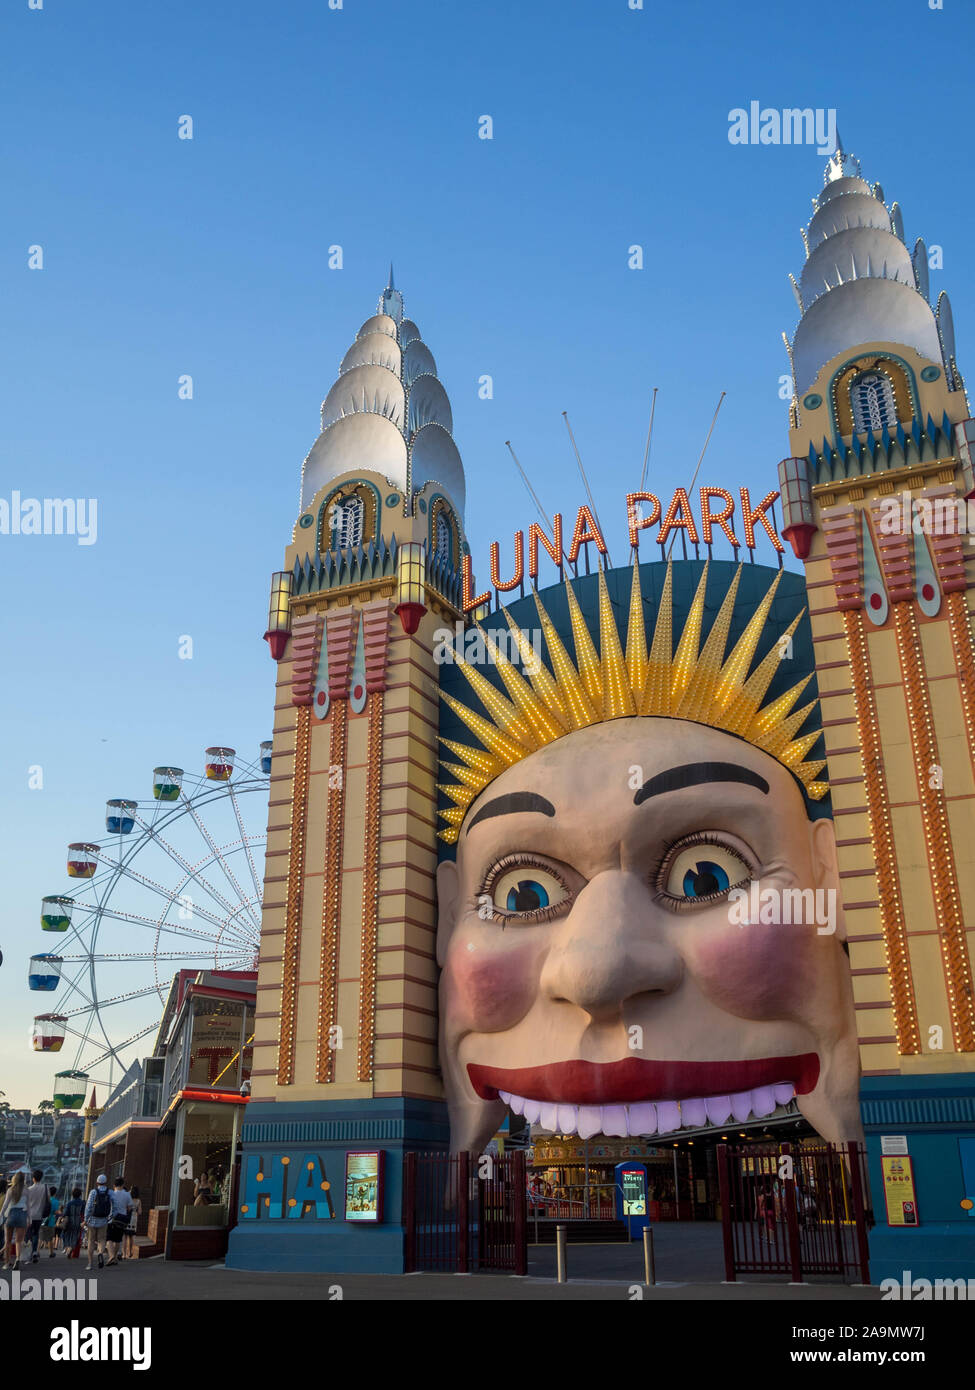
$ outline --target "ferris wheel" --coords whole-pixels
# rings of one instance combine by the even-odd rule
[[[202,777],[173,766],[157,766],[152,773],[152,795],[143,800],[113,798],[105,806],[105,835],[67,846],[67,890],[42,897],[40,923],[43,932],[58,934],[57,949],[31,955],[28,980],[30,991],[53,995],[50,1010],[35,1016],[31,1038],[34,1051],[68,1054],[72,1065],[55,1075],[54,1108],[75,1109],[83,1105],[88,1081],[109,1085],[135,1059],[135,1044],[157,1031],[174,974],[183,969],[256,970],[261,914],[272,743],[264,742],[255,764],[241,758],[232,747],[207,748]]]

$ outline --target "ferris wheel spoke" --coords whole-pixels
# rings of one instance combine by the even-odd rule
[[[228,789],[242,843],[244,847],[257,899],[260,900],[262,896],[262,887],[259,881],[249,842],[245,831],[237,798],[236,791],[231,781],[228,785]]]
[[[260,923],[251,910],[247,897],[206,826],[202,821],[191,801],[187,799],[186,804],[190,814],[207,843],[210,849],[238,896],[240,904],[251,918],[256,929],[260,930]]]
[[[147,986],[114,996],[99,997],[98,1004],[99,1009],[103,1009],[144,997],[158,994],[155,985]]]
[[[189,863],[160,833],[142,820],[137,818],[153,841],[171,858],[172,858],[197,885],[212,897],[227,913],[233,914],[238,910],[211,882],[200,874],[199,870]],[[198,827],[203,829],[190,801],[186,798],[185,805]],[[213,850],[215,849],[207,834],[203,832]],[[241,897],[243,896],[239,886],[235,884]]]
[[[160,925],[160,919],[154,919],[138,913],[118,911],[104,906],[93,911],[95,916],[128,923],[140,923],[156,930]],[[193,918],[201,917],[222,932],[226,929],[227,924],[226,919],[220,917],[197,904],[193,904],[192,910]],[[167,908],[175,905],[180,895],[179,890],[168,891],[148,880],[144,880],[142,886],[148,887],[166,900]],[[126,877],[134,877],[131,873]]]
[[[119,1060],[118,1054],[126,1048],[146,1036],[155,1032],[158,1028],[159,1024],[158,1020],[132,1035],[124,1041],[94,1057],[87,1064],[87,1068],[93,1068],[114,1057]]]
[[[171,906],[177,902],[181,895],[181,890],[185,883],[174,889],[169,889],[140,873],[127,864],[119,865],[119,875],[145,888],[161,897]],[[208,909],[194,902],[192,909],[194,916],[198,915],[218,926],[222,924],[223,919]],[[229,913],[233,914],[236,910],[229,902],[226,906]],[[155,926],[152,919],[143,917],[139,919]],[[129,914],[134,918],[137,914]],[[187,870],[191,875],[193,871]]]
[[[170,936],[180,937],[191,937],[198,941],[208,941],[215,948],[219,947],[224,934],[223,929],[214,935],[203,930],[166,921],[155,924],[156,934],[164,933]],[[238,935],[232,932],[228,932],[229,939],[239,946],[242,951],[255,951],[255,943],[248,937]],[[163,958],[153,953],[155,959]]]

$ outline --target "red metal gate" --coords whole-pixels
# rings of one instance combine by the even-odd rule
[[[527,1193],[525,1153],[519,1150],[506,1155],[440,1154],[407,1153],[404,1162],[404,1184],[405,1272],[475,1272],[479,1270],[498,1270],[524,1275],[527,1271]]]
[[[813,1274],[869,1284],[867,1230],[869,1222],[865,1146],[825,1144],[795,1148],[785,1142],[780,1145],[719,1145],[717,1151],[726,1276],[732,1282],[741,1273],[787,1274],[796,1283]]]

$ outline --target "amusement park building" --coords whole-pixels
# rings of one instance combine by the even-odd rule
[[[251,972],[182,971],[174,977],[151,1058],[133,1063],[109,1098],[94,1127],[89,1172],[89,1189],[98,1173],[106,1173],[111,1183],[119,1175],[140,1188],[142,1215],[136,1249],[143,1256],[164,1253],[171,1258],[220,1257],[226,1250],[228,1228],[234,1220],[234,1193],[240,1126],[249,1088],[256,976]],[[197,1180],[206,1172],[214,1201],[196,1204]]]
[[[605,553],[592,518],[581,509],[568,559],[585,558],[586,575],[565,583],[562,540],[528,533],[536,563],[539,539],[559,566],[560,584],[511,603],[515,632],[540,623],[549,657],[528,683],[502,661],[486,673],[436,657],[439,630],[473,631],[474,609],[494,636],[508,629],[502,597],[525,580],[501,581],[492,555],[492,595],[476,595],[463,525],[464,475],[435,362],[390,277],[375,314],[361,326],[322,405],[321,432],[303,464],[298,519],[272,589],[267,638],[277,672],[268,844],[256,1002],[252,1098],[242,1119],[242,1167],[227,1260],[236,1268],[402,1270],[404,1155],[423,1149],[478,1148],[511,1105],[539,1132],[673,1137],[798,1106],[827,1139],[867,1140],[877,1225],[870,1236],[873,1280],[904,1269],[943,1277],[975,1275],[975,994],[972,987],[972,905],[975,901],[975,676],[970,599],[975,573],[956,524],[919,532],[910,519],[973,494],[970,411],[958,367],[947,295],[931,310],[925,245],[906,247],[900,211],[842,149],[830,159],[805,237],[807,264],[795,286],[801,319],[791,342],[790,456],[780,466],[783,532],[806,574],[689,560],[589,574],[590,545]],[[739,1060],[762,1052],[719,1053],[712,1062],[646,1063],[662,1082],[659,1096],[582,1096],[593,1064],[565,1057],[580,1094],[560,1101],[530,1051],[506,1063],[548,1094],[510,1095],[486,1067],[466,1069],[454,1029],[465,1008],[501,1012],[505,991],[445,941],[454,908],[437,886],[455,882],[451,845],[464,850],[468,810],[489,782],[559,739],[644,713],[705,726],[787,770],[782,799],[806,814],[811,840],[825,846],[831,821],[845,927],[814,959],[829,962],[830,1008],[817,1036],[849,1036],[840,1080],[832,1043],[803,1059],[791,1045],[775,1061],[795,1064],[794,1080]],[[793,688],[769,648],[785,633],[794,645]],[[528,789],[490,811],[547,810]],[[512,883],[509,901],[541,900],[535,880]],[[886,499],[906,499],[907,528],[892,529]],[[643,635],[643,605],[658,619],[649,653]],[[512,1027],[496,1021],[480,1030],[488,1039]],[[675,1098],[673,1074],[695,1077]]]

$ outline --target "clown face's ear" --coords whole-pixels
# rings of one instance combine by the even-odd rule
[[[845,944],[847,931],[842,902],[834,824],[830,818],[819,818],[809,824],[811,859],[816,888],[831,894],[831,900],[835,907],[835,938]]]
[[[440,969],[444,968],[449,941],[456,922],[460,903],[460,878],[456,863],[452,860],[445,860],[438,865],[437,874],[438,923],[436,948],[437,962]]]

